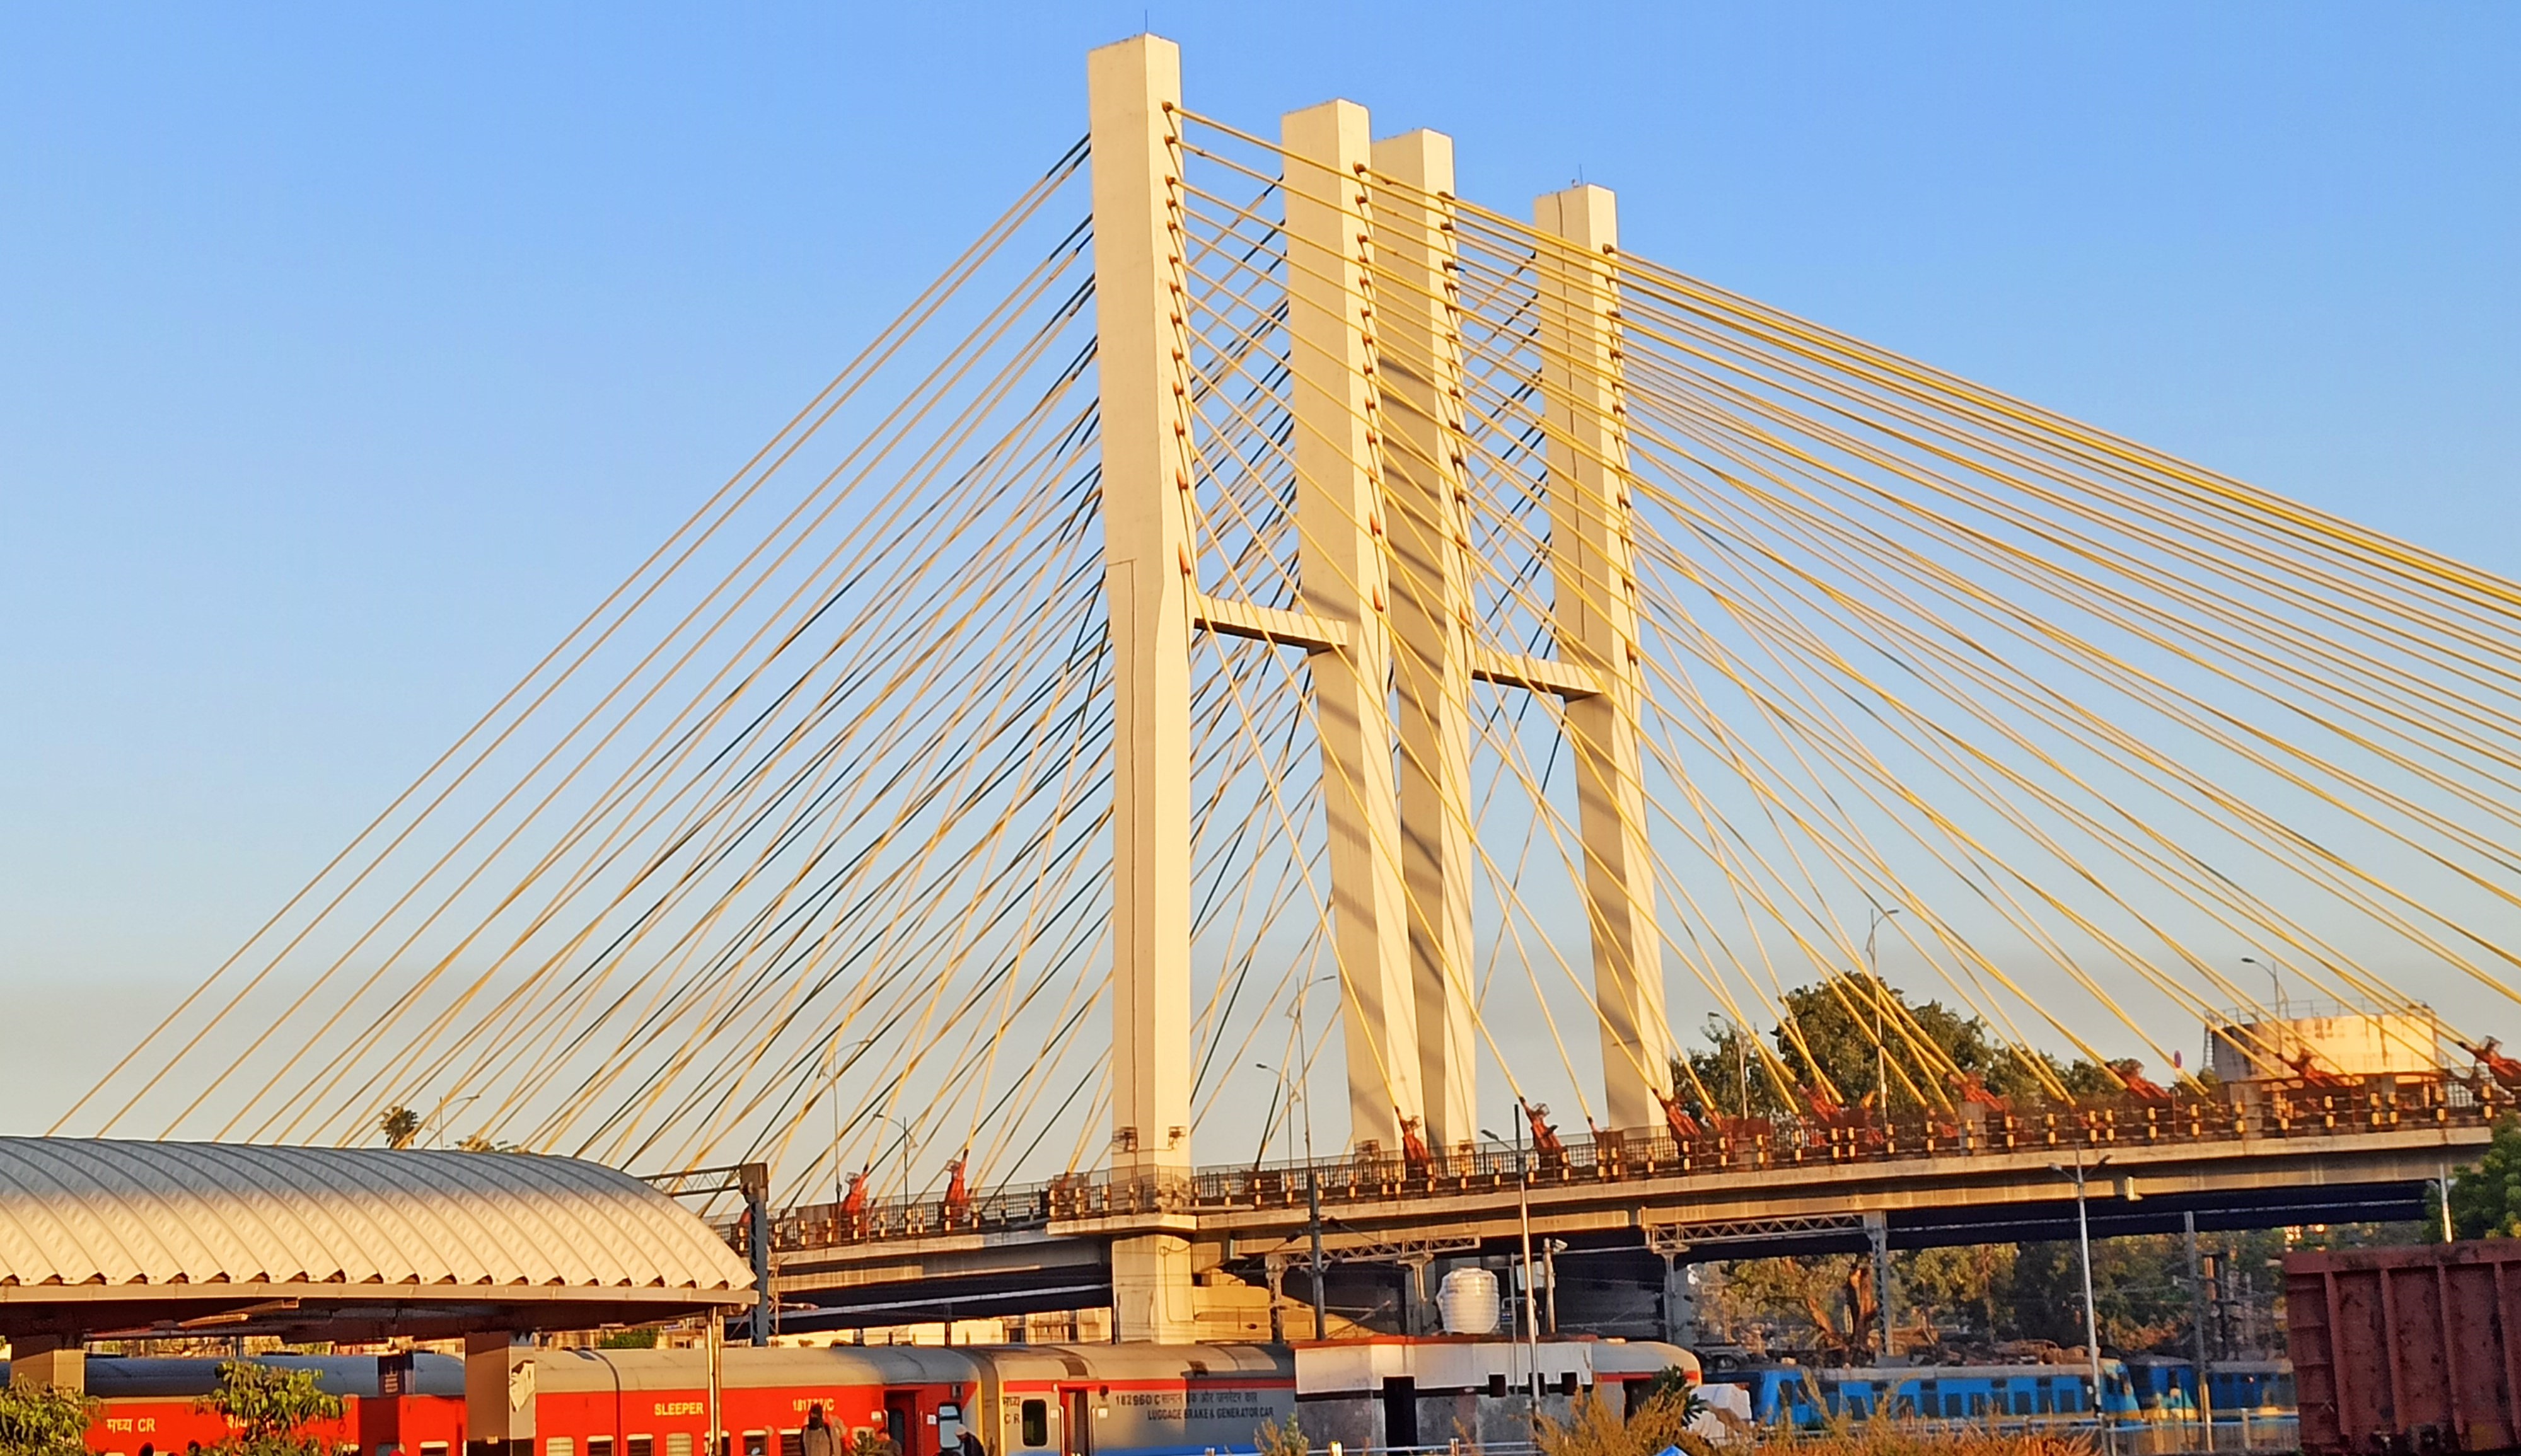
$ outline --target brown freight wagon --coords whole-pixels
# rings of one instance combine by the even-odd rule
[[[2307,1456],[2379,1456],[2385,1453],[2514,1451],[2521,1442],[2521,1333],[2512,1329],[2512,1315],[2521,1312],[2521,1240],[2493,1240],[2447,1245],[2295,1253],[2284,1259],[2290,1351],[2298,1392],[2301,1443]]]

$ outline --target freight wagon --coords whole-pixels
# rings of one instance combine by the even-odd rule
[[[2494,1240],[2458,1244],[2293,1253],[2284,1258],[2289,1344],[2300,1403],[2300,1438],[2307,1456],[2437,1451],[2488,1452],[2521,1449],[2521,1241]]]

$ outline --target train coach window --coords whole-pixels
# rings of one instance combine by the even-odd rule
[[[748,1431],[743,1433],[743,1448],[746,1456],[769,1456],[769,1433],[762,1431]]]
[[[426,1441],[421,1444],[420,1449],[421,1456],[447,1456],[449,1447],[447,1442],[439,1441]]]
[[[1488,1393],[1490,1398],[1504,1398],[1506,1394],[1506,1376],[1501,1372],[1491,1372],[1489,1377]]]
[[[614,1439],[609,1436],[589,1436],[586,1442],[586,1456],[614,1456]]]
[[[667,1456],[692,1456],[694,1445],[693,1435],[689,1433],[668,1433],[665,1439]]]
[[[1048,1409],[1046,1400],[1031,1399],[1022,1402],[1020,1412],[1022,1444],[1028,1448],[1040,1448],[1048,1445]]]
[[[1576,1372],[1570,1371],[1562,1375],[1559,1381],[1560,1394],[1571,1398],[1577,1393],[1578,1376]]]
[[[652,1436],[644,1434],[634,1434],[626,1437],[626,1456],[653,1456],[654,1442]]]
[[[544,1456],[573,1456],[573,1440],[567,1436],[554,1436],[546,1438],[544,1445]]]
[[[784,1430],[779,1433],[780,1456],[803,1456],[802,1430]]]

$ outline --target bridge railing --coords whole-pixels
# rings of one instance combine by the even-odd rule
[[[1205,1168],[1187,1173],[1095,1170],[988,1190],[951,1206],[936,1197],[870,1200],[855,1209],[841,1202],[789,1207],[772,1216],[774,1249],[794,1251],[881,1241],[1044,1228],[1052,1223],[1136,1214],[1302,1206],[1312,1184],[1326,1206],[1501,1192],[1528,1176],[1536,1187],[1991,1154],[2222,1143],[2423,1126],[2481,1125],[2514,1109],[2515,1093],[2482,1078],[2381,1075],[2226,1085],[2218,1098],[2188,1095],[2013,1111],[1973,1105],[1924,1115],[1878,1117],[1866,1114],[1718,1119],[1697,1138],[1675,1138],[1667,1130],[1598,1131],[1546,1151],[1487,1142],[1435,1151],[1424,1162],[1370,1148],[1338,1158]]]

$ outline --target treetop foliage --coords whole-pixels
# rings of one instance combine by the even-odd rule
[[[2521,1122],[2508,1118],[2498,1125],[2489,1148],[2476,1165],[2459,1170],[2452,1181],[2449,1198],[2453,1233],[2459,1239],[2505,1238],[2521,1237]]]
[[[388,1109],[379,1118],[379,1127],[390,1149],[402,1150],[411,1148],[423,1128],[422,1117],[410,1108],[397,1105]]]
[[[0,1387],[0,1456],[84,1456],[86,1435],[98,1403],[78,1392],[47,1387]]]
[[[1928,1066],[1948,1063],[1997,1096],[2024,1105],[2045,1100],[2045,1086],[2033,1058],[2076,1099],[2118,1095],[2125,1087],[2111,1069],[2086,1058],[2066,1062],[2043,1052],[2015,1047],[1981,1019],[1933,1000],[1913,1001],[1904,992],[1867,976],[1841,973],[1784,993],[1782,1019],[1758,1047],[1747,1039],[1743,1027],[1714,1023],[1707,1033],[1709,1045],[1673,1061],[1673,1083],[1683,1101],[1724,1115],[1774,1116],[1804,1110],[1789,1087],[1782,1087],[1765,1052],[1771,1052],[1795,1086],[1815,1087],[1823,1079],[1851,1104],[1866,1097],[1894,1112],[1948,1103],[1953,1091],[1948,1086],[1921,1087]]]
[[[200,1402],[200,1410],[224,1416],[234,1434],[219,1448],[236,1456],[325,1456],[325,1442],[304,1433],[306,1426],[343,1417],[344,1400],[321,1389],[319,1372],[231,1360],[218,1366],[218,1386]]]

